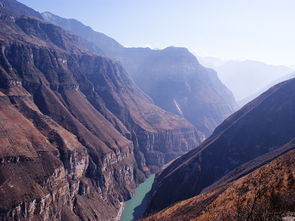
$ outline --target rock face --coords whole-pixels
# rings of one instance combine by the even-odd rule
[[[20,17],[13,13],[19,5],[14,1],[9,1],[14,4],[13,12],[9,12],[6,1],[1,1],[3,6],[0,10],[0,130],[0,220],[115,220],[122,201],[129,199],[136,185],[148,175],[157,171],[166,163],[192,149],[200,143],[200,137],[193,126],[181,117],[167,112],[154,105],[151,101],[133,82],[121,66],[113,60],[90,52],[85,48],[82,40],[54,25],[33,17]]]
[[[162,50],[151,50],[135,69],[130,71],[136,83],[154,100],[155,104],[168,111],[179,115],[187,119],[200,131],[205,135],[205,137],[209,136],[216,127],[228,116],[236,109],[234,98],[231,93],[219,80],[215,71],[201,66],[195,57],[187,49],[183,48],[170,47]],[[122,57],[122,59],[127,67],[130,62]],[[135,49],[136,53],[146,53],[141,49]],[[136,56],[133,52],[129,58]]]
[[[44,19],[62,27],[76,34],[99,47],[108,55],[119,60],[123,66],[131,75],[135,82],[145,93],[151,97],[155,104],[167,111],[178,115],[184,117],[192,123],[205,137],[210,135],[215,128],[219,124],[236,109],[236,104],[232,94],[219,80],[215,71],[204,67],[200,65],[196,58],[187,49],[183,48],[170,47],[163,50],[152,50],[148,48],[125,48],[113,39],[101,33],[96,32],[79,22],[73,19],[65,19],[52,14],[48,12],[42,14]]]
[[[190,198],[202,192],[206,188],[219,180],[231,171],[235,170],[239,166],[265,154],[270,153],[293,140],[295,136],[295,101],[292,95],[295,95],[295,79],[291,79],[273,87],[253,101],[231,116],[216,129],[212,135],[197,148],[185,155],[177,159],[159,174],[156,179],[153,187],[152,198],[148,212],[158,211],[176,202]],[[232,176],[238,176],[233,173]]]
[[[204,221],[217,220],[227,221],[258,220],[286,220],[287,217],[295,217],[295,146],[293,142],[289,144],[289,151],[243,177],[228,183],[216,187],[200,195],[178,203],[150,217],[143,220],[148,221],[155,221],[159,220],[163,221],[186,220]]]

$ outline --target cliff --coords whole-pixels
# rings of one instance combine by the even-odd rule
[[[193,54],[192,54],[185,48],[169,47],[162,50],[146,50],[138,48],[128,52],[129,56],[123,54],[121,58],[122,62],[130,72],[138,86],[152,98],[156,105],[172,113],[176,114],[185,118],[189,121],[200,131],[207,137],[211,134],[216,127],[225,119],[236,110],[236,104],[232,94],[222,83],[218,78],[217,73],[212,69],[206,68],[201,65]],[[135,66],[132,62],[140,54],[145,54],[143,59]]]
[[[148,95],[150,96],[156,105],[169,112],[176,114],[185,118],[193,124],[198,131],[202,133],[204,138],[210,135],[217,126],[237,108],[233,95],[222,83],[214,70],[204,67],[197,61],[196,57],[185,48],[171,47],[161,50],[153,50],[149,48],[125,48],[113,39],[101,33],[96,32],[89,27],[74,19],[65,19],[48,12],[42,13],[44,19],[80,36],[103,50],[105,54],[118,60],[132,77],[137,85]]]
[[[291,79],[273,87],[232,115],[217,128],[212,135],[197,148],[176,160],[172,163],[157,176],[153,188],[151,203],[148,212],[156,212],[174,203],[197,195],[229,173],[238,179],[239,176],[230,173],[243,164],[255,159],[268,153],[271,153],[294,139],[295,102],[292,96],[295,92],[295,79]],[[246,175],[250,170],[242,175]]]
[[[130,198],[136,185],[148,175],[157,171],[166,163],[195,147],[200,141],[200,137],[192,125],[182,118],[164,111],[153,104],[150,99],[135,85],[121,66],[113,60],[90,51],[79,37],[73,35],[54,25],[37,18],[20,16],[10,12],[5,1],[1,1],[3,7],[0,10],[0,103],[0,163],[0,216],[2,220],[116,220],[121,202]],[[10,0],[14,5],[18,7],[17,2]]]

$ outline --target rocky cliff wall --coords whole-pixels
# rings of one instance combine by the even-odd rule
[[[152,172],[158,171],[160,167],[170,160],[193,148],[200,142],[200,138],[192,125],[182,118],[166,112],[155,106],[141,90],[137,88],[122,67],[112,60],[89,52],[79,44],[78,38],[53,25],[34,18],[18,17],[1,10],[0,61],[0,87],[1,109],[0,114],[3,118],[0,123],[2,129],[0,151],[1,151],[0,184],[1,197],[0,202],[0,217],[4,220],[116,220],[122,201],[130,198],[136,185]]]

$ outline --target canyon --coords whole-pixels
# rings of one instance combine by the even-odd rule
[[[101,48],[104,54],[119,61],[136,83],[153,101],[158,106],[167,111],[178,115],[185,118],[192,123],[204,139],[210,135],[216,127],[227,117],[237,109],[237,105],[231,92],[223,84],[219,79],[216,72],[212,69],[202,66],[197,59],[188,49],[179,47],[168,47],[164,49],[136,48],[123,47],[120,43],[109,37],[93,30],[89,27],[74,19],[66,19],[55,15],[49,12],[45,12],[41,14],[45,20],[57,25],[75,34]]]
[[[213,202],[214,204],[215,197],[210,198],[211,194],[210,190],[217,194],[224,194],[217,191],[225,191],[221,187],[233,184],[240,179],[248,180],[242,176],[248,176],[249,173],[259,174],[261,172],[254,172],[271,161],[285,154],[291,159],[283,166],[292,168],[291,162],[294,157],[294,130],[294,117],[295,104],[292,96],[295,92],[295,79],[293,79],[277,84],[254,100],[246,105],[228,118],[219,126],[215,130],[211,136],[195,149],[174,161],[166,168],[159,173],[155,180],[151,195],[151,201],[146,214],[151,214],[162,210],[180,201],[189,199],[202,193],[209,195],[203,199],[201,194],[199,200],[210,201],[198,211],[198,206],[195,208],[200,216],[202,212],[206,211],[206,206]],[[294,170],[282,170],[277,173],[274,171],[265,176],[272,176],[270,183],[275,183],[282,176],[287,176],[286,187],[290,195],[294,194],[294,185],[295,177]],[[295,207],[291,196],[289,210],[293,213]],[[263,187],[265,192],[270,193],[271,191],[269,187]],[[273,191],[277,192],[285,188],[280,186],[274,186],[279,188]],[[260,183],[257,177],[257,185],[263,185],[264,181]],[[272,163],[279,168],[279,164]],[[244,187],[250,188],[250,184]],[[288,171],[288,176],[284,173]],[[287,208],[284,212],[288,212]]]
[[[0,216],[2,220],[117,220],[117,214],[122,208],[122,202],[130,199],[136,186],[145,180],[149,175],[159,171],[162,166],[192,149],[202,142],[205,135],[181,116],[166,111],[155,105],[154,101],[138,87],[120,63],[112,58],[108,58],[97,45],[68,32],[59,27],[45,21],[39,13],[14,0],[1,0],[0,15],[0,44],[1,48],[0,61],[0,97],[1,101],[0,114],[1,139],[0,172]],[[226,116],[220,114],[219,121]]]
[[[144,220],[249,220],[282,219],[295,213],[294,191],[295,187],[294,160],[295,102],[293,98],[295,91],[295,78],[285,81],[274,86],[239,110],[233,95],[219,79],[215,70],[202,66],[196,57],[186,48],[172,46],[161,49],[125,47],[107,35],[96,31],[76,20],[63,18],[48,12],[40,13],[15,0],[0,0],[0,207],[0,219],[4,221],[24,220],[67,221],[119,221],[122,213],[127,220],[131,218],[129,210],[125,216],[123,204],[134,196],[136,187],[146,186],[149,190],[154,179],[151,190],[144,199]],[[132,207],[131,211],[140,212],[139,219],[143,211]]]
[[[130,199],[137,184],[141,182],[150,174],[160,169],[164,164],[188,151],[200,143],[200,138],[194,127],[187,120],[167,112],[154,105],[149,98],[132,81],[121,65],[110,59],[96,54],[83,47],[84,41],[54,25],[35,17],[18,16],[5,8],[6,0],[0,14],[1,31],[0,40],[1,47],[0,66],[1,104],[1,175],[0,190],[1,194],[0,215],[2,220],[38,219],[45,220],[115,220],[122,201]]]

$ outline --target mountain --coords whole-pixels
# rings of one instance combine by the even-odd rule
[[[222,81],[236,94],[236,99],[240,100],[248,95],[254,94],[261,90],[274,81],[294,71],[294,70],[288,67],[280,65],[271,65],[255,61],[247,60],[239,62],[234,61],[230,61],[224,64],[217,69],[220,74],[220,78],[225,80]]]
[[[294,206],[295,204],[295,143],[290,144],[290,150],[281,156],[276,158],[243,177],[210,190],[204,193],[184,201],[178,203],[150,217],[143,220],[146,221],[153,221],[162,220],[160,221],[193,220],[198,221],[225,220],[229,221],[240,220],[262,221],[267,220],[288,220],[292,220],[295,214]]]
[[[236,61],[232,60],[224,63],[218,66],[213,66],[217,72],[219,77],[224,84],[232,91],[235,97],[238,102],[241,100],[259,93],[259,92],[265,88],[273,82],[282,77],[293,72],[294,70],[288,67],[280,65],[271,65],[256,61],[250,60],[240,61]]]
[[[147,213],[156,212],[161,210],[175,203],[197,195],[218,181],[223,177],[229,174],[233,176],[239,177],[240,170],[234,171],[244,164],[264,155],[269,154],[274,157],[279,149],[293,140],[295,136],[295,101],[292,95],[295,95],[295,79],[293,79],[283,82],[273,87],[245,106],[225,120],[221,125],[217,127],[212,135],[195,149],[174,161],[156,177],[151,196],[151,201]],[[252,170],[248,169],[243,175]]]
[[[105,35],[105,34],[93,31],[92,28],[89,27],[74,19],[65,19],[61,17],[55,15],[49,12],[45,12],[40,15],[45,19],[45,20],[61,27],[64,29],[69,31],[77,35],[99,47],[106,55],[111,56],[118,53],[119,51],[124,50],[124,47],[121,45],[115,40]]]
[[[243,106],[248,103],[252,100],[257,97],[261,94],[266,91],[273,86],[279,83],[290,79],[295,77],[295,73],[293,72],[291,73],[290,73],[273,81],[262,89],[256,93],[239,101],[238,100],[238,105],[241,106]]]
[[[84,40],[62,29],[35,16],[19,16],[19,12],[25,11],[24,15],[32,10],[15,1],[1,1],[0,16],[0,120],[0,220],[115,220],[123,202],[131,197],[137,184],[145,179],[149,174],[157,172],[164,164],[199,145],[201,137],[190,123],[181,117],[167,112],[154,105],[149,97],[136,86],[122,66],[116,61],[88,50]],[[14,4],[9,12],[8,3]]]
[[[149,48],[125,48],[113,39],[101,33],[93,31],[92,29],[73,19],[65,19],[47,12],[42,14],[44,19],[80,36],[103,50],[105,54],[119,61],[131,76],[139,87],[148,95],[149,95],[156,105],[167,111],[183,117],[190,121],[205,137],[210,135],[216,126],[220,123],[235,110],[237,106],[232,94],[222,83],[214,70],[203,67],[194,56],[186,48],[169,47],[162,50],[153,50]]]
[[[201,66],[195,57],[187,49],[183,48],[168,47],[167,49],[151,51],[150,53],[136,70],[132,76],[137,85],[152,98],[155,104],[168,111],[182,116],[188,120],[200,131],[207,136],[211,134],[213,129],[235,110],[236,107],[234,99],[231,93],[219,80],[215,71]]]
[[[215,57],[205,56],[197,56],[197,57],[201,64],[207,67],[209,67],[215,69],[216,69],[221,66],[225,63],[228,61],[226,61]]]

